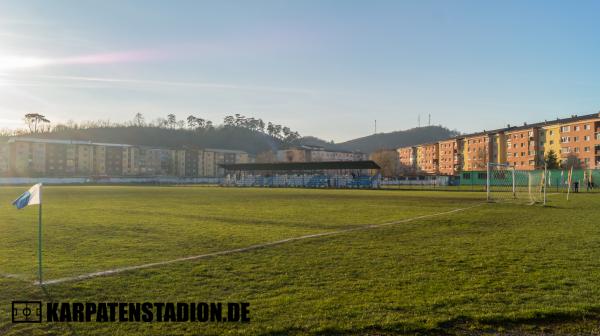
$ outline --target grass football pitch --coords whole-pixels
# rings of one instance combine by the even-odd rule
[[[562,195],[552,195],[548,207],[513,204],[486,204],[482,192],[407,191],[385,190],[239,189],[210,187],[93,186],[44,188],[44,280],[62,279],[97,272],[252,246],[316,233],[339,232],[331,235],[308,238],[246,251],[172,263],[74,281],[57,282],[42,289],[34,284],[37,274],[37,206],[17,211],[10,202],[24,191],[22,186],[0,188],[0,335],[64,334],[73,335],[168,335],[382,334],[477,334],[482,332],[516,334],[548,334],[600,333],[600,194],[575,194],[568,203]],[[38,300],[48,302],[250,302],[250,323],[79,323],[12,324],[10,306],[12,300]]]

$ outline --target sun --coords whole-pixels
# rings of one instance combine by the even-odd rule
[[[6,55],[0,54],[0,71],[6,71],[23,69],[39,67],[50,64],[49,60],[41,58],[25,56],[20,56]]]

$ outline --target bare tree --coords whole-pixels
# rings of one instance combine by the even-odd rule
[[[395,150],[387,150],[383,149],[372,153],[370,156],[370,159],[376,162],[381,168],[381,175],[388,177],[397,176],[400,170],[400,164],[398,154]]]

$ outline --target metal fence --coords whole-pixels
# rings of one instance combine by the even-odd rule
[[[386,178],[381,181],[381,187],[387,189],[414,190],[428,190],[465,191],[486,191],[487,175],[487,171],[472,171],[460,173],[458,176],[426,176],[391,178]],[[572,182],[578,184],[579,191],[586,192],[600,192],[600,169],[573,169]],[[568,187],[567,183],[569,170],[565,169],[548,170],[547,182],[548,180],[547,192],[566,192]],[[530,174],[526,171],[519,171],[519,174]],[[524,181],[526,179],[516,179]]]

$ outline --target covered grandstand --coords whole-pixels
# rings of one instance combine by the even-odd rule
[[[297,187],[320,188],[379,188],[380,174],[380,166],[372,161],[326,161],[322,162],[288,162],[266,163],[225,164],[219,165],[227,171],[223,184],[228,186],[267,187]]]

